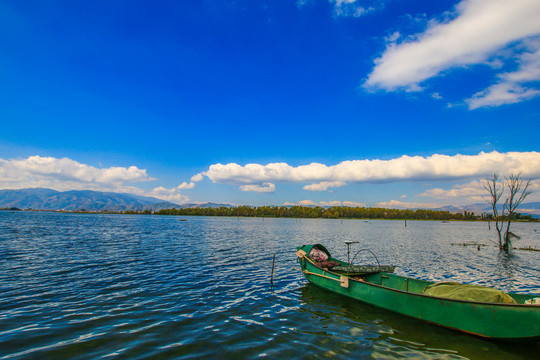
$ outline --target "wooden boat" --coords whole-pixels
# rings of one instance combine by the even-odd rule
[[[535,342],[540,340],[540,306],[526,304],[524,302],[540,295],[514,294],[509,294],[515,303],[498,303],[453,299],[422,294],[423,290],[434,283],[400,276],[382,270],[388,270],[377,265],[364,268],[362,272],[355,273],[330,270],[321,267],[307,255],[314,247],[325,252],[331,261],[337,262],[341,266],[347,267],[347,263],[331,257],[327,249],[320,244],[299,246],[296,251],[302,271],[309,282],[324,289],[382,308],[438,325],[482,337],[494,339]]]

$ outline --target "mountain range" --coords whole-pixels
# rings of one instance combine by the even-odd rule
[[[461,212],[466,211],[473,212],[477,214],[488,213],[492,212],[491,206],[486,203],[477,203],[458,207],[454,206],[446,206],[435,210],[439,210],[453,212]],[[538,217],[540,214],[540,202],[522,203],[518,208],[516,212],[526,215],[533,215],[533,217]],[[501,212],[503,208],[503,205],[499,204],[496,208]]]
[[[150,210],[155,211],[163,209],[195,207],[208,207],[231,206],[227,204],[217,204],[213,203],[199,204],[187,204],[181,205],[155,198],[138,196],[129,194],[108,192],[102,192],[87,190],[74,190],[62,192],[50,189],[40,188],[27,188],[29,189],[9,190],[0,190],[0,208],[11,208],[45,210],[84,211],[137,211]]]

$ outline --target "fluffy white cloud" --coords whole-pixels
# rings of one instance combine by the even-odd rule
[[[240,186],[240,190],[249,192],[270,193],[276,192],[275,191],[275,185],[272,183],[264,182],[262,185],[254,184]]]
[[[525,85],[535,81],[540,81],[540,41],[534,42],[530,42],[529,51],[519,55],[519,67],[516,71],[500,74],[498,77],[499,81],[486,89],[475,94],[471,98],[466,100],[470,110],[482,107],[493,106],[516,103],[536,97],[540,95],[540,90]]]
[[[325,202],[327,201],[322,201],[318,203],[322,206],[337,206],[356,207],[365,207],[366,205],[367,204],[357,202],[349,201],[331,201]]]
[[[504,81],[499,83],[495,84],[484,90],[475,94],[472,98],[466,100],[469,106],[469,109],[473,110],[482,107],[490,107],[516,103],[531,99],[540,95],[540,91],[529,88],[525,88],[518,84],[517,84]]]
[[[178,186],[177,189],[193,189],[195,187],[195,183],[194,182],[186,183],[188,182],[184,182]]]
[[[460,198],[479,197],[483,196],[486,193],[480,180],[476,180],[468,183],[455,185],[452,189],[446,190],[438,188],[430,189],[418,195],[424,197],[430,197],[438,199]]]
[[[189,201],[189,198],[179,192],[178,187],[176,188],[169,189],[162,187],[157,187],[148,192],[146,192],[141,190],[139,195],[153,197],[164,200],[179,204],[185,203],[185,202]]]
[[[418,195],[422,197],[429,197],[442,200],[452,200],[464,203],[477,202],[484,202],[487,195],[487,193],[483,186],[482,181],[484,180],[476,180],[462,184],[458,184],[447,190],[439,188],[430,189]],[[538,192],[540,189],[540,183],[537,181],[532,181],[529,189],[534,192],[527,198],[527,201],[540,201],[540,195]]]
[[[494,151],[489,153],[482,152],[477,155],[456,155],[452,156],[436,154],[428,157],[414,156],[403,156],[399,158],[388,160],[357,160],[345,161],[333,166],[316,163],[294,167],[284,163],[273,163],[265,165],[257,164],[248,164],[244,166],[235,163],[211,165],[204,175],[214,182],[233,184],[259,184],[266,182],[351,182],[359,183],[366,182],[384,182],[426,180],[468,179],[488,176],[496,172],[502,175],[513,173],[520,173],[526,177],[540,177],[540,152],[515,152],[501,153]]]
[[[315,191],[325,191],[329,188],[341,187],[346,185],[346,182],[342,181],[323,181],[325,182],[316,183],[309,185],[304,186],[303,188],[304,190]]]
[[[383,89],[391,91],[398,89],[421,90],[420,83],[454,67],[462,67],[482,63],[487,63],[490,58],[502,54],[502,50],[511,52],[518,51],[516,47],[508,48],[518,42],[523,42],[540,33],[540,0],[463,0],[457,5],[453,14],[445,14],[446,18],[451,17],[449,21],[432,21],[424,32],[408,39],[401,43],[390,42],[382,56],[375,61],[375,67],[363,85],[369,89]],[[512,99],[501,99],[501,94],[506,91],[502,88],[494,88],[478,94],[469,102],[472,108],[484,106],[480,100],[486,97],[493,100],[485,103],[492,106],[499,104],[520,101],[536,95],[535,91],[516,88],[519,94]],[[512,77],[518,74],[523,77],[520,82],[535,80],[534,75],[522,69],[511,75],[502,76],[503,82],[505,77]],[[522,66],[527,67],[527,60],[522,58]],[[511,92],[507,87],[506,93]],[[532,57],[537,59],[533,52]]]
[[[178,189],[191,188],[196,184],[184,183],[173,189],[166,189],[161,186],[148,191],[132,186],[125,183],[154,181],[155,178],[150,177],[144,169],[140,169],[135,166],[121,167],[98,168],[78,162],[68,158],[60,158],[32,156],[26,159],[6,160],[0,158],[0,189],[16,189],[37,187],[50,188],[60,191],[75,190],[88,190],[127,193],[136,195],[153,197],[177,203],[185,202],[190,199],[180,193]]]
[[[125,182],[150,181],[155,179],[148,176],[146,170],[138,168],[134,166],[127,167],[113,167],[100,169],[66,158],[61,159],[50,157],[32,156],[26,159],[16,160],[8,160],[0,159],[0,183],[3,187],[16,188],[33,184],[55,184],[59,185],[69,183],[94,184],[121,184]]]
[[[203,175],[201,174],[197,174],[193,176],[192,175],[191,180],[193,182],[199,182],[203,180]]]

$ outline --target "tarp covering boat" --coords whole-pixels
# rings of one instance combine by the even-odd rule
[[[422,294],[437,297],[462,300],[489,303],[504,303],[515,304],[516,302],[511,296],[501,291],[496,289],[478,285],[463,284],[455,282],[441,282],[443,283],[438,283],[428,286],[423,290]]]

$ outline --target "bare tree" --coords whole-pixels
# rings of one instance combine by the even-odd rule
[[[497,205],[504,192],[504,183],[499,183],[497,174],[493,174],[492,178],[485,179],[482,184],[485,190],[489,192],[490,196],[491,197],[483,199],[491,206],[498,236],[499,240],[499,249],[502,250],[503,249],[502,234],[503,223],[500,221],[500,217],[498,213]]]
[[[520,174],[512,174],[505,178],[508,189],[510,193],[503,206],[503,212],[508,217],[505,235],[504,237],[503,250],[508,251],[511,246],[511,238],[516,236],[510,232],[510,226],[512,219],[512,217],[516,209],[523,201],[526,197],[533,192],[529,188],[531,181],[530,179],[526,181],[522,178]]]
[[[526,180],[521,177],[521,174],[512,174],[506,177],[503,183],[500,182],[496,173],[490,178],[483,180],[483,186],[490,196],[484,200],[491,206],[496,224],[496,228],[499,240],[499,249],[508,252],[511,247],[511,238],[520,238],[510,232],[510,227],[514,213],[517,208],[532,192],[529,188],[531,181],[530,179]],[[501,214],[498,213],[497,205],[504,193],[508,188],[509,194],[504,203]],[[504,220],[507,219],[506,230],[503,237]]]

